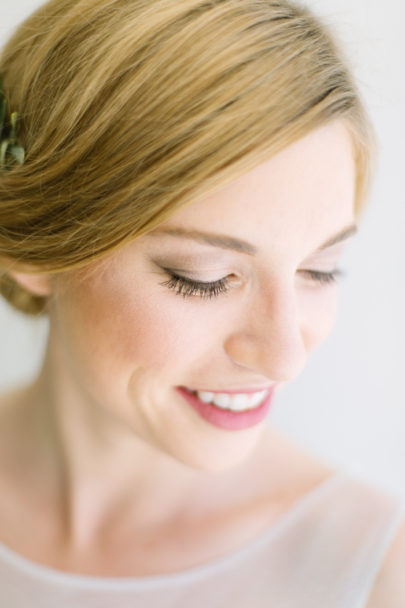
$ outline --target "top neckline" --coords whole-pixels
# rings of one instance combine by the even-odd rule
[[[296,501],[259,536],[240,548],[226,554],[209,562],[176,572],[163,574],[134,577],[112,577],[94,576],[71,573],[49,567],[35,562],[19,554],[0,542],[0,562],[2,558],[16,568],[23,571],[33,578],[55,584],[88,590],[107,591],[120,591],[153,588],[176,585],[182,582],[189,582],[203,578],[242,561],[275,537],[295,518],[326,491],[332,488],[347,476],[343,471],[337,469],[324,480],[308,491]]]

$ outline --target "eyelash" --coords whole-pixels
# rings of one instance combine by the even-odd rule
[[[160,284],[175,291],[176,295],[181,295],[185,298],[197,295],[204,299],[211,299],[229,291],[228,285],[229,281],[229,277],[212,282],[201,282],[181,276],[167,270],[166,271],[170,279]],[[324,272],[308,270],[304,271],[314,281],[322,285],[329,285],[337,282],[345,274],[339,269],[332,272]]]

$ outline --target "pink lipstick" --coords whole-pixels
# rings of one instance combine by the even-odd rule
[[[206,421],[216,427],[228,430],[242,430],[257,425],[265,419],[269,411],[274,393],[274,385],[268,389],[268,393],[263,402],[256,408],[239,412],[220,408],[213,403],[207,403],[198,398],[195,392],[191,392],[183,387],[176,387],[177,391],[190,406]],[[238,393],[251,392],[247,391],[239,390]],[[230,393],[235,391],[227,391]]]

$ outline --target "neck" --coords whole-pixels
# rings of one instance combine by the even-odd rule
[[[230,471],[214,474],[192,469],[141,438],[102,407],[84,396],[74,383],[69,382],[65,370],[48,350],[40,376],[26,397],[26,402],[30,404],[30,414],[35,419],[30,426],[30,437],[41,449],[32,451],[37,454],[38,468],[44,477],[44,485],[52,487],[55,497],[55,504],[59,506],[61,534],[67,545],[74,547],[87,547],[108,527],[119,525],[120,529],[135,529],[141,534],[170,527],[175,521],[196,519],[226,508],[232,509],[237,502],[257,494],[259,480],[250,474],[253,462],[260,458],[261,443],[250,460]]]

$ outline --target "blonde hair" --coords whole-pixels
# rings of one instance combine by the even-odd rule
[[[285,0],[52,0],[31,15],[15,32],[1,54],[0,67],[10,110],[20,112],[22,123],[21,140],[26,150],[25,164],[0,173],[0,292],[20,311],[36,315],[45,309],[46,298],[31,295],[14,281],[7,271],[25,266],[39,272],[59,272],[83,266],[157,226],[181,206],[203,197],[248,171],[322,124],[341,117],[352,133],[357,170],[356,211],[360,213],[369,187],[374,132],[344,59],[328,29],[307,8]]]

